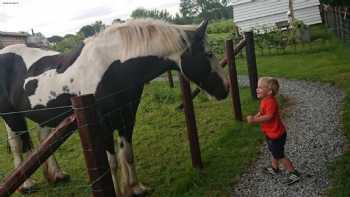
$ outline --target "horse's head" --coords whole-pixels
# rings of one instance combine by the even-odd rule
[[[227,96],[229,89],[229,84],[224,74],[223,68],[219,64],[219,62],[215,55],[207,49],[205,37],[208,21],[203,21],[196,30],[196,31],[188,33],[189,43],[190,41],[190,46],[181,56],[181,70],[186,77],[195,83],[201,88],[217,99],[223,99]]]

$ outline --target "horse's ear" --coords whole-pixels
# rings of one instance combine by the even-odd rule
[[[208,19],[205,19],[205,21],[204,19],[198,27],[196,31],[196,39],[199,39],[200,40],[204,38],[206,31],[208,23]]]

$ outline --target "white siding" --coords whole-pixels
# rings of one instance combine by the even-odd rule
[[[312,7],[305,8],[303,9],[299,9],[295,11],[295,18],[299,20],[302,20],[305,24],[309,25],[321,23],[322,21],[319,11],[319,7],[318,6],[314,6]]]
[[[254,28],[257,29],[259,29],[263,27],[270,27],[274,26],[276,22],[289,20],[288,19],[285,13],[281,13],[279,14],[271,15],[263,17],[247,20],[246,20],[240,22],[236,22],[236,25],[243,31],[248,31]]]
[[[232,3],[233,6],[246,3],[249,2],[255,1],[253,0],[233,0]]]
[[[316,6],[320,5],[319,1],[317,0],[295,0],[293,1],[294,3],[294,9],[296,10],[304,8]],[[287,1],[288,3],[288,0]]]
[[[289,8],[288,0],[235,0],[233,3],[233,7],[234,21],[239,28],[244,31],[249,30],[253,28],[259,28],[263,26],[268,26],[266,27],[274,26],[276,22],[287,21],[288,19],[287,13]],[[318,0],[294,0],[295,17],[300,20],[309,25],[312,24],[320,23],[321,21],[319,10],[318,8],[319,2]]]

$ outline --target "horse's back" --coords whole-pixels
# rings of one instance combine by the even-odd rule
[[[37,48],[29,47],[23,44],[15,44],[17,45],[12,45],[8,46],[1,50],[0,49],[0,54],[5,54],[9,53],[14,54],[18,57],[16,58],[22,59],[22,60],[25,64],[26,69],[28,69],[36,62],[43,57],[48,56],[59,54],[58,52],[49,50],[45,50],[40,48]]]

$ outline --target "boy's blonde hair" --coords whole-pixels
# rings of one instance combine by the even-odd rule
[[[279,84],[278,80],[272,77],[260,77],[259,80],[261,82],[265,84],[266,84],[267,88],[268,88],[272,91],[272,95],[274,96],[277,95],[277,94],[279,90]]]

